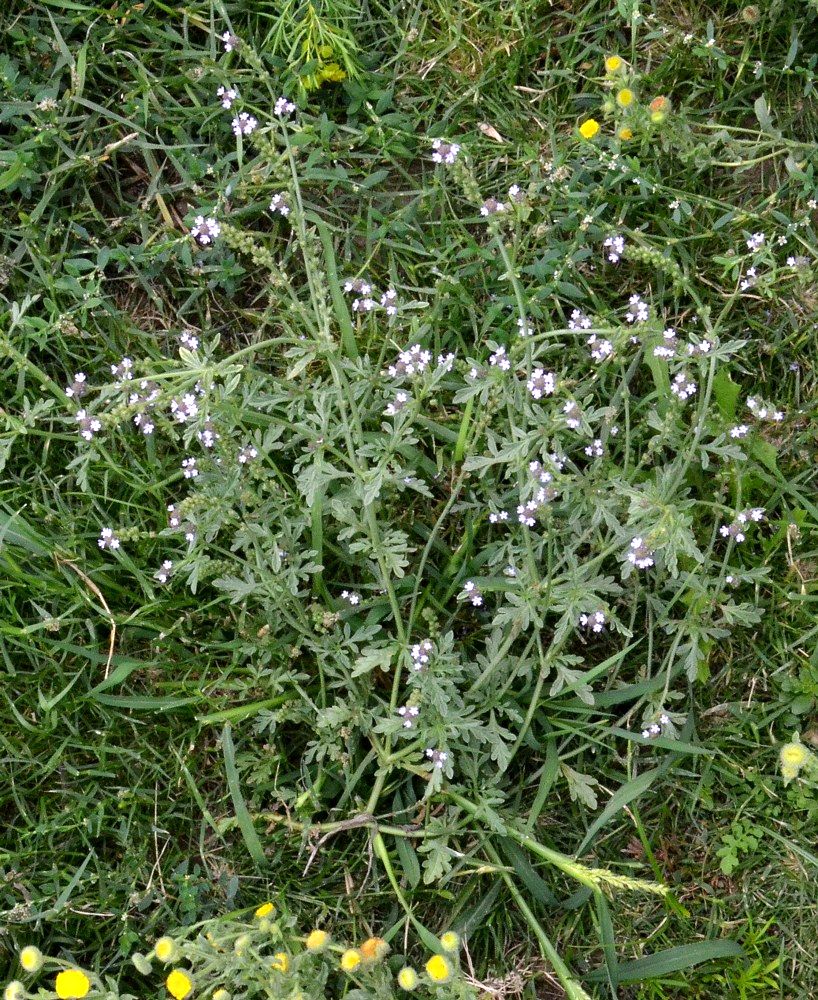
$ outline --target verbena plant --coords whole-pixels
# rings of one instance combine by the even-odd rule
[[[603,892],[665,890],[620,862],[615,870],[579,862],[606,823],[665,772],[672,753],[696,753],[688,687],[707,678],[709,655],[736,628],[756,623],[763,572],[741,554],[769,536],[776,441],[789,417],[761,393],[742,393],[727,369],[745,347],[737,318],[745,307],[807,280],[800,244],[813,236],[802,219],[742,217],[704,196],[683,198],[661,177],[666,150],[696,156],[682,113],[662,93],[642,93],[636,65],[600,59],[590,114],[510,172],[478,170],[466,142],[433,124],[416,136],[376,105],[365,133],[296,106],[266,58],[226,26],[213,33],[191,84],[214,161],[198,169],[160,236],[66,261],[66,287],[89,312],[105,304],[107,272],[178,270],[192,288],[161,348],[133,358],[82,349],[79,372],[47,372],[27,350],[45,344],[55,302],[19,298],[1,348],[22,385],[46,386],[46,397],[26,406],[5,438],[7,455],[26,433],[58,426],[68,474],[90,519],[84,541],[106,573],[149,605],[186,588],[208,613],[190,612],[194,627],[211,628],[215,670],[201,685],[219,705],[219,643],[227,632],[232,656],[249,661],[252,701],[205,717],[225,725],[221,745],[236,823],[255,861],[265,858],[258,823],[289,830],[320,854],[339,837],[357,836],[420,932],[409,890],[446,885],[478,868],[503,880],[571,996],[583,995],[518,885],[520,878],[544,899],[568,877],[605,912]],[[147,468],[162,501],[134,506],[109,502],[109,477],[144,476]],[[222,331],[197,306],[203,288],[238,314]],[[356,146],[369,141],[394,157],[381,171],[358,170]],[[566,793],[588,819],[579,835],[550,833],[568,808]],[[640,207],[648,198],[666,201],[665,233],[645,227]],[[706,261],[681,245],[689,226],[719,243]],[[253,786],[283,762],[286,774],[271,805]],[[107,658],[103,692],[129,679],[133,666]],[[613,751],[618,767],[602,781],[593,758],[598,747]],[[61,332],[82,342],[73,319],[61,317]],[[373,217],[368,241],[356,225],[366,212]],[[610,780],[620,786],[593,820]],[[714,272],[730,292],[713,293]],[[218,38],[230,51],[215,59]]]

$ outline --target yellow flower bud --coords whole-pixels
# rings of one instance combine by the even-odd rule
[[[308,951],[315,952],[321,951],[326,945],[330,936],[324,931],[319,929],[315,929],[308,935],[305,943]]]
[[[174,961],[178,956],[178,949],[173,939],[168,936],[163,936],[157,940],[154,948],[154,952],[157,958],[163,963],[168,964]]]
[[[24,947],[20,952],[19,958],[21,966],[26,972],[35,973],[40,970],[44,961],[44,957],[40,949],[32,945]]]
[[[414,968],[409,967],[405,967],[399,971],[397,978],[398,985],[405,991],[411,991],[415,989],[418,984],[418,975]]]
[[[3,1000],[24,1000],[28,995],[23,984],[17,980],[11,980],[5,987],[3,993]]]
[[[617,55],[611,55],[606,58],[604,63],[606,71],[609,73],[614,73],[618,71],[623,67],[624,63],[623,59]]]
[[[441,935],[440,940],[441,945],[444,951],[454,953],[458,951],[460,944],[459,936],[454,931],[448,931]]]
[[[629,140],[633,138],[633,132],[631,128],[627,127],[623,127],[619,132],[618,135],[621,140],[625,141]]]
[[[276,971],[286,974],[289,970],[290,964],[289,956],[284,952],[279,952],[274,954],[271,964],[271,968]]]
[[[616,100],[620,107],[625,108],[629,107],[634,102],[635,96],[633,90],[629,88],[621,88],[616,95]]]
[[[263,918],[275,912],[275,905],[271,902],[265,902],[256,909],[254,916],[257,918]]]
[[[360,952],[356,949],[349,949],[344,951],[341,957],[340,962],[341,969],[346,972],[352,972],[361,964],[362,958]]]

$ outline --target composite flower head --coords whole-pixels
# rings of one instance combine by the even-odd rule
[[[419,979],[417,972],[414,968],[408,966],[403,968],[398,972],[397,981],[400,988],[406,991],[412,991],[417,987]]]
[[[31,973],[35,973],[40,970],[44,961],[44,957],[40,949],[32,945],[24,947],[20,952],[19,957],[20,964],[25,971]]]
[[[613,54],[606,57],[604,65],[607,73],[615,73],[624,68],[624,61],[620,56]]]
[[[82,970],[75,968],[70,968],[57,974],[55,981],[55,990],[60,1000],[81,1000],[90,992],[91,983],[89,978]]]
[[[452,974],[452,967],[448,959],[444,956],[440,954],[435,954],[427,962],[425,967],[427,975],[432,982],[437,985],[448,982]]]
[[[583,139],[590,140],[594,138],[600,131],[600,125],[595,119],[591,118],[584,121],[579,127],[579,133]]]
[[[390,948],[389,944],[383,939],[379,937],[370,937],[362,943],[358,949],[364,961],[368,963],[373,963],[378,961],[382,958],[389,952]]]
[[[305,943],[307,950],[311,952],[320,952],[325,948],[329,941],[329,935],[326,931],[319,929],[314,929],[307,937]]]
[[[271,968],[276,971],[286,974],[289,970],[290,966],[290,959],[287,953],[283,952],[278,952],[273,955],[271,962]]]
[[[440,937],[440,943],[443,950],[450,953],[455,953],[459,950],[460,944],[460,939],[458,934],[453,931],[446,931]]]
[[[355,949],[347,949],[342,953],[340,960],[340,966],[343,971],[348,972],[353,972],[360,966],[363,959],[359,950]]]
[[[619,106],[623,108],[627,108],[631,106],[635,99],[634,91],[630,88],[625,87],[617,91],[616,96],[616,101]]]
[[[189,975],[184,971],[179,969],[173,969],[166,979],[166,986],[168,991],[175,1000],[183,1000],[191,994],[193,990],[193,982]]]
[[[259,906],[254,912],[254,916],[260,919],[272,915],[275,911],[275,906],[272,902],[268,901]]]
[[[3,991],[3,1000],[25,1000],[27,993],[24,985],[18,980],[11,980],[5,987]]]
[[[157,940],[154,948],[154,952],[157,958],[163,963],[168,964],[174,961],[178,956],[178,948],[174,940],[168,936],[163,936]],[[167,571],[168,576],[172,567],[172,563]]]

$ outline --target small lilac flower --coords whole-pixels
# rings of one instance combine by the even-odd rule
[[[674,357],[678,344],[675,328],[667,328],[662,332],[663,343],[653,348],[653,356],[667,360]]]
[[[501,345],[497,349],[490,357],[489,360],[490,365],[498,368],[504,371],[510,370],[511,366],[511,362],[507,355],[506,348]]]
[[[604,449],[601,439],[595,439],[589,445],[584,448],[585,455],[592,458],[603,457]]]
[[[516,203],[522,203],[525,199],[525,194],[521,189],[519,185],[515,183],[510,186],[508,190],[508,196],[510,200]]]
[[[444,163],[448,165],[454,164],[460,152],[461,148],[459,144],[446,142],[436,137],[432,143],[432,152],[431,157],[433,162],[438,163]]]
[[[641,537],[635,537],[631,540],[628,553],[626,557],[628,561],[639,569],[647,569],[654,565],[654,552],[646,545]]]
[[[631,324],[638,322],[647,322],[649,315],[649,306],[638,294],[630,295],[628,304],[629,308],[625,315],[627,322]]]
[[[592,324],[591,320],[585,313],[578,309],[573,309],[568,322],[568,328],[573,331],[591,328]]]
[[[280,193],[273,196],[270,203],[269,208],[273,213],[277,213],[286,218],[290,213],[291,210],[286,198],[286,195]]]
[[[201,445],[207,449],[211,449],[215,447],[216,441],[220,439],[220,435],[211,421],[206,421],[203,427],[197,433],[197,437]]]
[[[556,378],[554,373],[546,371],[541,368],[535,368],[530,377],[526,382],[526,386],[531,395],[535,400],[539,400],[545,396],[553,395],[556,388]]]
[[[179,334],[179,341],[181,346],[194,353],[199,347],[199,338],[190,330],[185,329]]]
[[[516,323],[518,328],[518,332],[521,337],[528,337],[532,335],[534,331],[529,317],[521,317],[523,316],[517,318]]]
[[[283,96],[280,96],[276,101],[274,105],[274,112],[277,117],[281,118],[289,116],[297,110],[297,105]]]
[[[395,290],[389,287],[383,294],[380,301],[381,306],[385,309],[387,316],[392,317],[396,316],[398,311],[397,306],[397,294]]]
[[[356,313],[360,312],[367,313],[375,309],[377,303],[373,298],[365,296],[365,297],[353,299],[352,310]]]
[[[489,515],[489,523],[502,523],[507,521],[509,517],[508,511],[503,510],[498,512],[491,512]]]
[[[431,360],[431,352],[422,348],[420,344],[414,344],[409,348],[399,353],[397,361],[386,368],[391,378],[409,377],[421,374],[425,371]]]
[[[580,614],[579,619],[579,625],[583,628],[594,633],[598,634],[604,631],[607,620],[605,613],[601,609],[593,612]]]
[[[371,284],[361,278],[346,280],[344,284],[344,291],[347,293],[352,293],[356,295],[368,297],[372,294],[372,288]]]
[[[361,598],[359,594],[353,591],[343,590],[340,595],[342,600],[348,603],[349,605],[354,607],[359,605],[361,601]]]
[[[469,580],[464,585],[463,590],[461,594],[461,598],[468,600],[473,606],[478,607],[483,605],[483,594],[473,581]]]
[[[217,97],[220,99],[221,104],[224,109],[229,110],[237,97],[237,92],[234,88],[230,87],[219,86],[216,92]]]
[[[258,456],[258,451],[255,446],[249,445],[242,448],[238,456],[238,461],[240,465],[245,465],[255,461]]]
[[[120,540],[111,528],[106,527],[101,530],[98,540],[98,546],[102,549],[116,550],[120,548]]]
[[[747,406],[757,419],[778,423],[784,421],[784,413],[767,404],[762,403],[752,397],[747,399]]]
[[[187,479],[192,479],[198,477],[199,473],[196,463],[195,457],[190,457],[182,460],[181,466],[184,478]]]
[[[417,719],[420,714],[420,708],[416,705],[404,705],[397,709],[398,715],[400,715],[403,721],[403,727],[407,729],[411,729],[415,727]]]
[[[173,417],[180,423],[185,423],[189,420],[197,416],[199,411],[195,395],[191,393],[186,393],[180,398],[171,399],[170,404],[170,410]]]
[[[91,416],[85,409],[81,409],[76,413],[75,418],[79,426],[80,435],[84,440],[89,442],[93,439],[94,435],[102,430],[102,422],[97,418]]]
[[[158,583],[163,584],[167,583],[172,574],[174,565],[171,560],[164,560],[158,570],[154,573],[153,577]]]
[[[613,345],[611,341],[607,339],[600,338],[595,334],[591,334],[587,341],[591,357],[595,361],[600,362],[610,357],[613,353]]]
[[[194,220],[194,224],[189,234],[202,246],[208,246],[220,235],[221,229],[220,225],[215,218],[199,215]]]
[[[225,52],[230,52],[237,48],[240,43],[240,38],[230,31],[226,31],[220,36],[220,39],[223,43]]]
[[[581,425],[582,413],[581,409],[575,401],[571,400],[564,404],[563,409],[563,413],[565,417],[566,426],[570,429],[575,430],[579,429]]]
[[[246,112],[242,112],[232,119],[232,129],[236,137],[251,135],[258,126],[258,122],[256,118]]]
[[[110,370],[112,375],[119,380],[123,382],[132,380],[133,376],[133,361],[128,357],[123,357],[121,361],[117,364],[110,364]]]
[[[603,247],[607,251],[607,259],[613,263],[618,263],[623,255],[625,246],[625,241],[623,236],[619,234],[612,234],[603,241]]]
[[[673,394],[682,401],[686,401],[697,392],[697,384],[689,378],[684,372],[679,372],[674,378],[670,387]]]
[[[438,369],[451,370],[456,357],[454,353],[450,352],[449,353],[437,355],[437,363]]]
[[[410,655],[412,662],[412,669],[418,672],[428,666],[434,653],[434,646],[431,640],[427,638],[415,644],[410,647]]]
[[[448,752],[439,749],[427,748],[426,751],[426,755],[432,762],[434,767],[441,770],[444,768],[449,758]]]
[[[692,341],[687,344],[687,354],[692,357],[697,355],[704,356],[710,353],[714,345],[709,339],[703,339],[697,342]]]
[[[396,416],[410,402],[411,398],[410,394],[404,391],[398,391],[395,396],[394,400],[390,401],[384,410],[384,415],[389,416]]]
[[[745,424],[740,424],[731,428],[728,435],[733,439],[744,439],[749,433],[749,427]]]
[[[506,205],[492,197],[484,201],[480,209],[480,214],[485,217],[503,213],[506,209]]]
[[[66,387],[65,391],[66,397],[79,399],[87,393],[88,389],[87,378],[86,373],[79,372],[74,375],[72,382]]]
[[[754,252],[758,250],[764,245],[766,238],[764,232],[757,232],[752,234],[746,241],[747,248],[751,251]]]
[[[749,267],[745,273],[745,277],[740,282],[739,287],[741,291],[746,291],[754,287],[756,283],[757,273],[757,269],[754,267]]]

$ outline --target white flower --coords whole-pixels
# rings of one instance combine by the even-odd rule
[[[618,263],[624,253],[625,243],[624,237],[619,234],[612,234],[603,241],[603,248],[608,251],[607,256],[608,260],[613,263]],[[635,179],[637,183],[639,179]]]
[[[191,236],[201,245],[206,246],[212,243],[220,234],[220,225],[215,218],[199,215],[194,220],[194,224],[190,232]]]
[[[747,248],[751,251],[755,252],[763,246],[766,238],[764,232],[755,232],[746,241]]]
[[[190,330],[183,330],[179,336],[180,345],[192,352],[198,350],[199,346],[199,338]]]
[[[372,292],[372,286],[362,278],[347,279],[344,284],[344,291],[348,293],[354,293],[355,295],[370,296]]]
[[[424,669],[431,661],[434,651],[434,646],[431,640],[427,638],[418,643],[412,645],[410,649],[410,655],[412,662],[412,669],[418,672]]]
[[[437,362],[438,369],[450,370],[454,364],[455,358],[455,354],[451,352],[450,353],[438,355]]]
[[[420,714],[420,708],[416,705],[403,705],[396,710],[403,720],[403,727],[409,729],[414,728],[417,719]]]
[[[518,317],[516,321],[518,332],[521,337],[527,337],[533,335],[533,330],[530,319],[527,317]]]
[[[394,378],[410,377],[418,375],[425,371],[431,360],[431,352],[422,348],[420,344],[414,344],[409,348],[399,353],[397,360],[393,365],[388,366],[387,370],[390,376]]]
[[[353,312],[371,312],[376,306],[376,302],[373,298],[367,297],[353,300],[352,307]]]
[[[448,165],[454,164],[460,152],[461,148],[459,144],[455,143],[449,143],[438,138],[433,140],[431,157],[433,162],[438,163],[444,163]]]
[[[554,373],[546,371],[541,368],[536,368],[532,373],[530,378],[526,381],[526,386],[531,395],[535,400],[539,400],[544,396],[550,396],[555,392],[556,386],[556,379]]]
[[[237,92],[234,88],[230,87],[219,86],[216,93],[224,109],[230,109],[237,96]]]
[[[435,767],[442,770],[449,758],[448,752],[439,749],[427,748],[426,751],[426,755],[432,762]]]
[[[280,96],[276,101],[274,107],[274,112],[277,117],[286,117],[294,113],[297,109],[297,105],[283,96]]]
[[[592,334],[588,339],[587,343],[589,347],[591,356],[593,360],[600,362],[611,356],[613,352],[613,345],[611,341],[603,338],[598,338],[596,334]]]
[[[504,371],[510,370],[511,366],[511,362],[507,355],[506,348],[501,345],[497,349],[490,357],[489,360],[490,365],[497,367]]]
[[[509,515],[507,511],[501,511],[499,512],[491,512],[489,515],[489,523],[498,523],[507,522]]]
[[[195,396],[191,393],[187,393],[180,398],[175,398],[170,401],[170,409],[171,413],[178,423],[185,423],[198,415],[198,404]]]
[[[647,303],[638,294],[630,295],[629,302],[629,308],[625,315],[627,322],[632,324],[636,322],[643,322],[647,321],[649,314],[649,308]]]
[[[203,427],[197,433],[197,437],[201,445],[207,449],[211,449],[215,447],[215,443],[220,437],[211,421],[207,421]]]
[[[385,291],[381,297],[380,304],[385,310],[387,315],[390,317],[396,316],[398,311],[397,306],[397,294],[395,290],[390,288]]]
[[[483,594],[473,581],[468,580],[464,585],[461,597],[468,600],[474,606],[481,606],[483,603]]]
[[[79,426],[80,436],[87,441],[91,441],[96,433],[102,429],[102,423],[98,418],[90,416],[85,409],[81,409],[76,413],[75,418]]]
[[[577,430],[581,425],[582,412],[576,402],[572,400],[565,403],[563,407],[563,413],[565,416],[566,426],[570,429]]]
[[[749,427],[745,424],[741,424],[731,428],[729,432],[729,436],[734,439],[741,439],[746,437],[749,432]]]
[[[174,563],[170,560],[164,560],[158,570],[154,574],[154,578],[159,584],[166,584],[172,574]]]
[[[249,136],[258,127],[258,122],[256,118],[246,112],[242,112],[232,119],[232,128],[236,137],[243,136]]]
[[[110,365],[111,374],[116,378],[122,381],[130,381],[133,377],[132,371],[133,367],[133,361],[128,357],[123,357],[120,363]]]
[[[398,391],[395,396],[394,400],[390,401],[383,412],[388,416],[396,416],[408,404],[411,398],[408,392],[402,391]]]
[[[271,200],[269,208],[272,212],[280,214],[283,217],[287,217],[290,213],[290,208],[287,202],[285,194],[277,193]]]
[[[585,455],[592,458],[602,457],[604,450],[601,439],[595,439],[589,445],[584,448]]]
[[[629,550],[626,557],[629,562],[640,569],[645,569],[654,565],[654,552],[646,545],[641,537],[635,537],[631,540]]]
[[[568,324],[568,328],[574,331],[582,329],[587,329],[591,328],[592,324],[591,320],[585,313],[578,309],[574,309],[571,314]]]
[[[686,402],[697,390],[697,385],[683,372],[679,372],[674,378],[671,384],[671,392],[681,400]]]
[[[347,602],[351,606],[357,606],[361,603],[361,598],[359,594],[353,591],[343,590],[341,593],[341,599]]]
[[[98,544],[101,549],[106,550],[104,549],[116,550],[120,548],[120,541],[111,528],[106,527],[101,530],[98,540]]]
[[[662,335],[663,339],[663,343],[653,348],[653,356],[667,360],[674,357],[678,343],[675,329],[669,327],[664,330]]]
[[[493,198],[488,198],[483,204],[480,209],[480,214],[485,217],[505,212],[506,207],[504,203],[500,202]]]
[[[604,630],[607,620],[605,613],[601,609],[593,612],[580,614],[579,621],[580,626],[594,633],[600,633]]]
[[[87,393],[88,389],[86,373],[79,372],[74,375],[72,382],[66,387],[65,392],[66,396],[70,398],[80,398]]]
[[[224,45],[225,52],[231,52],[239,45],[240,41],[239,37],[230,31],[225,31],[220,37],[220,38]]]
[[[521,189],[518,184],[515,183],[510,186],[508,190],[508,196],[510,200],[518,203],[523,201],[525,197],[524,193]]]
[[[248,464],[253,461],[258,457],[258,451],[253,445],[249,445],[242,448],[238,456],[238,462],[242,465]]]
[[[187,479],[191,479],[195,478],[199,475],[199,471],[196,465],[196,461],[195,457],[190,457],[182,460],[181,466],[184,478]]]

